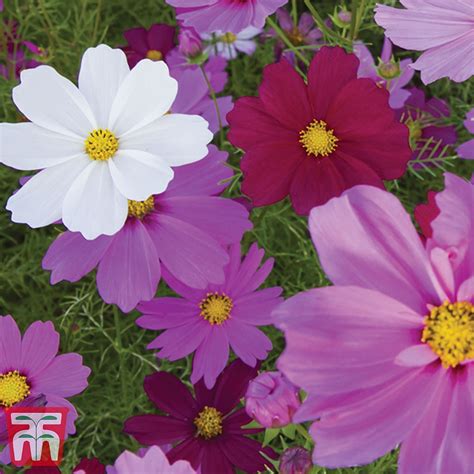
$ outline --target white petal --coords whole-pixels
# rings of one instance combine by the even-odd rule
[[[63,202],[66,194],[74,181],[78,176],[90,163],[90,159],[83,154],[77,156],[65,163],[45,169],[34,176],[8,200],[6,208],[12,212],[12,222],[25,223],[34,228],[42,227],[53,223],[61,218]]]
[[[161,157],[171,166],[179,166],[198,161],[206,156],[208,152],[207,145],[212,140],[213,136],[208,127],[208,123],[202,117],[194,115],[168,114],[144,128],[141,129],[121,139],[120,146],[124,149],[139,149]]]
[[[153,194],[158,194],[165,191],[174,174],[172,169],[163,158],[149,153],[137,150],[121,150],[115,154],[113,159],[108,160],[109,168],[115,185],[123,195],[129,199],[141,201],[145,200]]]
[[[112,105],[109,120],[109,128],[120,137],[125,134],[145,126],[154,121],[169,111],[177,93],[177,81],[170,76],[168,66],[162,61],[153,61],[146,59],[141,61],[134,67],[123,81]]]
[[[91,161],[87,167],[72,184],[64,200],[62,213],[65,226],[72,231],[79,231],[87,240],[92,240],[103,234],[112,235],[119,231],[123,226],[127,217],[128,205],[127,199],[119,193],[113,182],[107,163],[103,161]]]
[[[47,129],[71,136],[77,136],[85,139],[90,131],[97,128],[95,118],[85,98],[73,83],[59,74],[52,67],[43,65],[33,69],[28,69],[21,72],[21,83],[13,89],[13,100],[22,113],[32,122]]]
[[[0,162],[15,169],[24,170],[31,170],[47,168],[67,161],[76,156],[84,151],[84,143],[82,140],[53,132],[38,126],[30,122],[24,122],[22,123],[12,124],[6,123],[0,124]]]
[[[125,54],[121,49],[113,49],[106,45],[102,44],[94,48],[87,49],[83,56],[79,76],[79,89],[87,100],[95,115],[99,128],[107,128],[108,122],[111,107],[120,86],[124,79],[130,71]]]

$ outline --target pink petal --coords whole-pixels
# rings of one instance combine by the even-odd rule
[[[7,316],[0,316],[0,373],[4,373],[13,370],[17,370],[21,360],[21,334],[15,320],[9,315]]]
[[[418,344],[409,347],[401,351],[396,358],[395,361],[396,364],[407,367],[420,367],[429,364],[435,360],[438,359],[438,355],[426,344]]]

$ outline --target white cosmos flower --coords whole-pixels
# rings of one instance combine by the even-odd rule
[[[221,56],[228,60],[236,59],[239,51],[251,56],[255,51],[257,46],[254,37],[262,33],[263,30],[252,26],[249,26],[237,34],[229,33],[231,32],[225,33],[218,31],[213,34],[202,34],[201,37],[205,40],[211,42],[205,49],[205,52],[212,56]]]
[[[45,226],[61,219],[69,230],[81,232],[86,239],[94,239],[102,234],[113,235],[124,225],[128,211],[128,200],[143,201],[153,194],[163,193],[173,177],[173,167],[198,161],[208,155],[207,145],[213,137],[205,120],[197,115],[168,114],[177,93],[177,81],[170,77],[168,68],[163,61],[142,60],[130,71],[123,51],[102,45],[87,50],[82,59],[78,87],[47,65],[21,72],[21,82],[13,91],[13,99],[17,107],[32,122],[13,124],[0,124],[0,162],[19,170],[41,170],[7,201],[7,209],[11,211],[13,222],[25,223],[35,228]]]

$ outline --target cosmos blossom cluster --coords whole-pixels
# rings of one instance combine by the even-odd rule
[[[393,192],[408,171],[435,170],[447,152],[467,160],[474,159],[473,140],[458,140],[473,130],[473,110],[462,110],[466,130],[454,127],[450,105],[413,80],[419,77],[425,86],[437,80],[462,82],[474,75],[474,62],[469,52],[474,40],[474,7],[469,0],[403,0],[397,7],[378,5],[372,13],[380,30],[372,39],[356,37],[365,9],[337,9],[323,22],[317,10],[299,11],[284,0],[166,0],[175,11],[177,26],[160,24],[124,31],[124,43],[116,48],[102,44],[84,51],[76,84],[51,67],[43,49],[22,38],[16,24],[10,22],[3,39],[8,49],[0,74],[13,82],[12,100],[25,120],[0,124],[0,163],[25,172],[5,205],[12,221],[35,229],[53,225],[64,229],[55,235],[41,262],[53,285],[94,274],[98,293],[105,303],[137,316],[136,325],[157,334],[145,349],[170,362],[187,358],[192,368],[189,382],[163,370],[147,375],[142,386],[154,408],[145,413],[131,412],[122,429],[144,447],[138,452],[125,451],[108,467],[96,459],[83,459],[73,472],[91,474],[220,474],[269,472],[308,474],[313,465],[335,468],[365,465],[399,447],[399,473],[473,473],[474,464],[474,181],[446,172],[441,192],[430,191],[427,205],[420,202],[414,213],[416,224]],[[25,406],[69,407],[67,435],[73,437],[78,413],[69,399],[86,389],[91,371],[78,353],[60,353],[59,335],[51,321],[36,321],[25,329],[18,315],[0,317],[0,463],[11,463],[4,409]],[[305,220],[321,266],[332,285],[294,294],[275,285],[274,261],[254,239],[255,209],[287,200],[295,219]],[[276,60],[264,67],[256,96],[232,97],[228,89],[229,62],[254,53],[269,41]],[[278,452],[268,443],[279,434],[294,440],[296,429],[307,442]],[[284,352],[269,358],[278,329],[285,338]],[[400,59],[396,47],[408,50]]]

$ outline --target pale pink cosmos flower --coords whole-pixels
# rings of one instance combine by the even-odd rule
[[[385,34],[396,45],[409,50],[423,51],[423,55],[411,66],[415,69],[421,71],[421,79],[426,85],[443,77],[447,77],[456,82],[462,82],[470,78],[474,73],[473,45],[474,41],[474,3],[470,0],[400,0],[405,9],[399,9],[380,4],[376,6],[375,22],[386,30]]]

